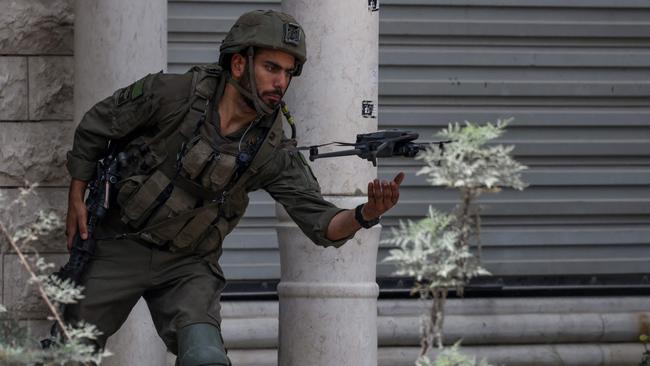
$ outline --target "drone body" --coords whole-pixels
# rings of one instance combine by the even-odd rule
[[[303,149],[309,149],[310,153],[309,159],[312,161],[322,158],[334,157],[356,155],[373,163],[373,166],[377,166],[376,158],[381,157],[381,158],[397,156],[413,157],[420,151],[425,149],[433,144],[438,144],[441,149],[448,141],[441,141],[433,143],[420,143],[412,142],[420,136],[416,132],[394,129],[356,135],[356,143],[333,142],[339,146],[350,146],[354,149],[324,153],[319,153],[318,148],[329,144],[317,145],[300,148]]]

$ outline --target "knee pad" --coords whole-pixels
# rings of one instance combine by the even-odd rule
[[[226,354],[219,328],[211,324],[203,323],[189,325],[183,328],[178,331],[178,354],[177,365],[182,366],[230,366],[231,364]]]
[[[230,363],[224,351],[214,346],[205,346],[201,347],[193,347],[189,349],[183,354],[179,354],[179,366],[230,366]]]

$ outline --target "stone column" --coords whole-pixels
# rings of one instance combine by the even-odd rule
[[[74,102],[75,108],[74,118],[77,123],[88,109],[102,98],[109,96],[117,89],[129,85],[149,73],[158,72],[167,68],[167,0],[143,0],[139,1],[121,0],[104,1],[100,0],[75,0],[75,30],[74,34],[75,74]]]
[[[308,240],[280,207],[278,213],[280,224],[278,231],[281,255],[281,281],[278,287],[280,302],[279,329],[279,364],[284,366],[301,365],[328,365],[377,366],[377,307],[376,260],[380,227],[359,231],[355,238],[339,249],[318,247]],[[357,133],[375,131],[377,127],[376,113],[378,93],[378,13],[369,9],[367,2],[338,0],[311,1],[307,0],[284,0],[281,5],[284,11],[295,16],[304,28],[307,38],[308,61],[301,76],[293,80],[286,101],[296,119],[300,145],[308,145],[334,141],[354,141]],[[366,201],[367,183],[376,177],[376,169],[368,162],[355,157],[317,160],[311,164],[320,183],[325,197],[340,207],[351,208]]]
[[[83,115],[93,104],[110,95],[117,89],[128,85],[150,73],[154,73],[166,69],[167,59],[167,2],[163,0],[144,0],[140,1],[122,0],[76,0],[75,5],[74,57],[75,61],[74,113],[75,123],[79,122]],[[115,354],[101,365],[146,365],[157,366],[166,364],[166,348],[156,333],[146,303],[140,300],[123,326],[109,341],[108,348]]]

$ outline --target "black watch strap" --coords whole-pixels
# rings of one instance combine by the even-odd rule
[[[364,228],[370,228],[376,225],[380,222],[380,217],[376,218],[372,220],[366,220],[363,218],[362,211],[364,204],[360,204],[362,205],[358,205],[355,209],[355,218],[358,223]]]

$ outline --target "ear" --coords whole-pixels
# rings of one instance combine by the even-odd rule
[[[237,80],[241,78],[245,70],[246,60],[246,58],[240,54],[236,53],[231,57],[231,73],[233,77],[233,78],[238,79]]]

